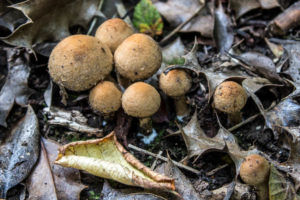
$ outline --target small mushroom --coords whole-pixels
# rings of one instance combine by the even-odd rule
[[[112,70],[113,57],[108,46],[102,43],[96,38],[91,36],[83,35],[72,35],[60,41],[50,54],[48,66],[50,75],[54,82],[70,90],[77,91],[83,91],[89,89],[105,78]]]
[[[112,53],[114,53],[118,46],[128,37],[134,33],[133,29],[124,21],[121,19],[117,18],[113,18],[106,21],[99,26],[96,32],[95,37],[99,39],[102,43],[106,44],[110,49]]]
[[[131,85],[127,88],[123,94],[122,99],[122,106],[124,110],[128,115],[139,118],[140,120],[140,127],[145,130],[148,131],[152,129],[151,126],[151,121],[150,116],[157,112],[160,106],[161,100],[160,96],[156,89],[152,86],[146,83],[142,82],[136,82]]]
[[[90,91],[89,98],[89,102],[92,108],[95,110],[107,115],[112,113],[118,110],[121,106],[121,98],[122,94],[121,92],[113,82],[108,81],[104,81],[99,83]]]
[[[242,121],[241,113],[240,111],[245,105],[247,101],[247,94],[244,88],[239,84],[233,81],[226,81],[217,86],[217,87],[214,93],[214,107],[218,110],[222,112],[227,113],[229,118],[229,122],[233,125],[234,125]]]
[[[258,199],[263,200],[268,199],[268,179],[270,171],[270,167],[268,162],[265,158],[261,156],[256,154],[253,154],[246,157],[244,162],[241,164],[240,171],[240,176],[243,181],[247,184],[255,187],[257,191]]]
[[[173,69],[166,74],[164,73],[161,74],[159,80],[159,85],[163,92],[167,95],[171,97],[175,100],[176,112],[177,116],[184,116],[189,113],[188,112],[188,107],[186,103],[186,99],[185,95],[190,89],[192,85],[192,80],[188,73],[181,69]]]
[[[156,42],[149,36],[141,33],[137,33],[130,36],[121,43],[115,52],[114,56],[115,64],[117,71],[124,77],[132,81],[140,80],[142,79],[146,79],[150,77],[160,68],[162,60],[162,54],[160,48]]]

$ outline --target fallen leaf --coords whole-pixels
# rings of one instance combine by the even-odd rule
[[[38,124],[38,120],[31,106],[29,105],[25,116],[18,124],[13,130],[7,139],[1,144],[0,149],[0,198],[6,198],[7,191],[11,188],[15,186],[26,178],[29,174],[36,162],[38,158],[39,154],[39,140],[40,136]]]
[[[157,173],[151,170],[138,161],[135,157],[125,150],[117,140],[113,131],[112,133],[101,139],[75,142],[66,145],[61,148],[55,163],[67,167],[72,167],[77,169],[84,170],[92,174],[97,176],[114,180],[128,185],[146,188],[147,189],[175,190],[174,180],[170,178]]]
[[[295,42],[291,43],[287,43],[283,45],[284,47],[287,51],[289,59],[289,67],[284,71],[282,72],[286,73],[292,77],[293,81],[299,85],[300,85],[300,75],[299,71],[300,61],[300,42]]]
[[[12,34],[5,38],[1,38],[7,43],[11,45],[33,49],[33,46],[42,43],[46,41],[58,41],[70,35],[69,28],[74,25],[81,25],[82,27],[86,27],[93,16],[97,14],[97,10],[98,0],[88,0],[82,1],[78,0],[74,1],[68,0],[38,0],[36,1],[30,0],[10,6],[17,10],[22,11],[27,18],[28,18],[27,22],[18,27]]]
[[[196,111],[193,115],[193,116],[186,126],[183,127],[181,132],[184,140],[187,147],[188,153],[187,158],[190,158],[194,156],[200,156],[205,152],[215,150],[224,150],[225,146],[225,141],[224,143],[223,136],[224,138],[223,132],[219,132],[215,137],[211,138],[207,137],[204,132],[201,128],[198,121],[197,117],[197,113]]]
[[[233,43],[234,37],[233,31],[231,26],[232,26],[230,19],[225,13],[223,7],[221,3],[220,2],[218,8],[215,9],[214,16],[214,29],[213,34],[216,46],[217,46],[219,52],[222,54],[230,49]]]
[[[188,0],[184,1],[178,0],[173,0],[171,1],[156,1],[154,4],[158,10],[166,19],[171,25],[171,26],[176,27],[182,23],[188,20],[199,8],[204,5],[198,0]],[[212,38],[213,29],[213,25],[214,21],[212,16],[209,13],[208,8],[205,8],[200,11],[200,13],[196,16],[179,31],[182,32],[200,32],[202,36]]]
[[[176,191],[180,194],[183,199],[188,200],[198,200],[202,199],[199,194],[194,188],[192,184],[188,178],[174,165],[170,159],[168,159],[168,162],[158,166],[155,170],[156,171],[169,177],[172,177],[175,181]]]
[[[119,142],[120,140],[122,144],[127,147],[128,146],[127,137],[129,132],[130,126],[131,128],[132,120],[133,118],[129,116],[122,110],[121,110],[117,112],[117,120],[116,125],[114,129],[115,134]]]
[[[269,9],[277,7],[281,6],[280,5],[278,2],[278,0],[259,0],[259,2],[261,6],[261,8],[265,9]]]
[[[30,69],[28,65],[28,53],[18,49],[5,49],[7,54],[8,64],[8,74],[5,83],[0,92],[0,125],[6,127],[6,119],[15,102],[19,105],[24,106],[26,105],[29,97],[32,93],[33,90],[28,87],[27,83],[30,72]]]
[[[133,200],[131,199],[138,200],[146,200],[144,199],[151,200],[160,200],[165,198],[161,198],[152,194],[142,194],[126,193],[117,190],[111,187],[107,181],[105,181],[102,190],[101,195],[101,199],[104,200],[116,200],[114,199],[123,200]]]
[[[285,177],[284,177],[272,164],[270,169],[269,186],[269,199],[272,200],[299,200],[300,198],[300,196],[297,194],[295,189],[290,181],[287,181]]]
[[[86,186],[82,185],[80,181],[80,174],[78,170],[70,168],[66,168],[53,164],[57,156],[60,145],[53,141],[42,138],[41,143],[41,149],[39,161],[28,178],[26,183],[29,194],[28,199],[53,200],[57,199],[66,200],[76,200],[80,198],[80,193]]]
[[[284,49],[282,45],[281,44],[277,44],[270,42],[268,38],[265,38],[265,42],[266,42],[270,50],[272,51],[273,55],[274,55],[278,58],[282,56],[284,53]]]
[[[51,108],[52,102],[53,85],[53,83],[51,80],[47,88],[44,93],[44,100],[47,106],[47,107]]]
[[[162,48],[163,60],[165,63],[170,64],[175,64],[174,61],[176,61],[180,59],[185,53],[185,47],[180,38],[181,37],[177,37],[175,40],[166,46]]]
[[[254,9],[256,9],[260,7],[260,3],[256,0],[230,0],[230,5],[231,9],[233,9],[237,18],[239,18],[241,16]]]

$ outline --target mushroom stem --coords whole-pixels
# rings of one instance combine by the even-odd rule
[[[186,98],[185,96],[182,96],[178,97],[174,97],[174,100],[176,111],[177,116],[184,116],[188,115],[189,111],[189,108],[186,102]]]
[[[140,118],[139,121],[140,128],[142,128],[147,134],[151,133],[152,129],[152,121],[150,117],[145,117],[147,118]]]
[[[266,181],[260,184],[255,186],[256,191],[258,199],[259,200],[264,200],[268,199],[268,181]]]
[[[235,125],[241,122],[242,121],[242,117],[241,112],[236,112],[232,113],[229,113],[228,116],[229,123],[232,125]]]

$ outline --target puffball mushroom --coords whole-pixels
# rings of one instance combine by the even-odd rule
[[[257,191],[258,199],[263,200],[268,199],[268,179],[270,171],[270,167],[268,162],[265,158],[261,156],[256,154],[253,154],[246,157],[244,162],[241,164],[240,171],[240,176],[241,178],[245,183],[256,187]]]
[[[164,73],[161,74],[159,80],[159,85],[163,92],[167,95],[171,97],[175,100],[176,112],[178,116],[183,116],[187,114],[188,112],[188,107],[187,107],[185,94],[189,91],[192,85],[192,80],[188,73],[181,69],[173,69],[166,74]]]
[[[122,94],[121,92],[113,82],[108,81],[104,81],[99,83],[90,91],[89,98],[89,102],[92,108],[104,114],[109,114],[118,110],[121,106],[121,100]]]
[[[96,32],[95,37],[99,39],[102,43],[106,44],[110,49],[112,53],[114,53],[118,46],[128,37],[134,33],[133,29],[124,21],[121,19],[117,18],[113,18],[106,21],[99,26]]]
[[[130,36],[123,41],[119,46],[115,52],[114,57],[115,65],[118,72],[124,77],[133,81],[142,79],[146,79],[150,77],[160,68],[162,60],[162,54],[160,48],[156,42],[149,36],[141,33],[137,33]]]
[[[150,116],[157,112],[160,106],[161,100],[160,96],[156,89],[152,86],[146,83],[142,82],[136,82],[129,86],[124,92],[122,98],[122,106],[124,110],[128,115],[139,118],[140,120],[140,126],[147,131],[148,131],[151,126],[152,125],[148,125],[151,124]]]
[[[239,84],[233,81],[226,81],[217,86],[217,87],[214,93],[214,107],[218,110],[222,112],[227,113],[229,118],[230,123],[235,124],[239,123],[241,120],[241,115],[240,111],[245,105],[247,101],[247,94],[244,88]]]
[[[77,91],[83,91],[89,89],[105,78],[112,70],[113,57],[108,46],[104,44],[96,38],[91,36],[83,35],[72,35],[60,41],[50,54],[48,66],[50,74],[54,82],[70,90]]]

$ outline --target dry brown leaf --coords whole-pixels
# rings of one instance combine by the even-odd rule
[[[41,147],[41,151],[39,161],[29,177],[26,182],[29,193],[28,199],[53,200],[57,199],[62,200],[75,200],[79,199],[81,191],[87,187],[80,183],[80,175],[79,170],[74,169],[70,168],[66,168],[53,164],[57,156],[60,145],[53,141],[42,138]],[[36,186],[39,185],[39,187]]]
[[[27,16],[28,20],[26,23],[18,27],[12,34],[7,37],[2,39],[9,44],[16,46],[31,48],[35,45],[47,41],[58,41],[67,36],[70,35],[69,28],[74,25],[80,25],[86,27],[91,18],[97,13],[97,8],[98,0],[87,0],[83,1],[77,0],[73,1],[69,0],[28,0],[21,3],[12,5],[11,7],[21,11]]]
[[[92,174],[100,177],[114,180],[128,185],[142,187],[148,189],[175,190],[174,180],[170,178],[155,172],[145,166],[140,162],[131,154],[125,150],[123,146],[117,141],[114,132],[112,132],[104,138],[85,141],[74,142],[66,145],[61,148],[55,163],[67,167],[72,167],[77,169],[84,170]]]

